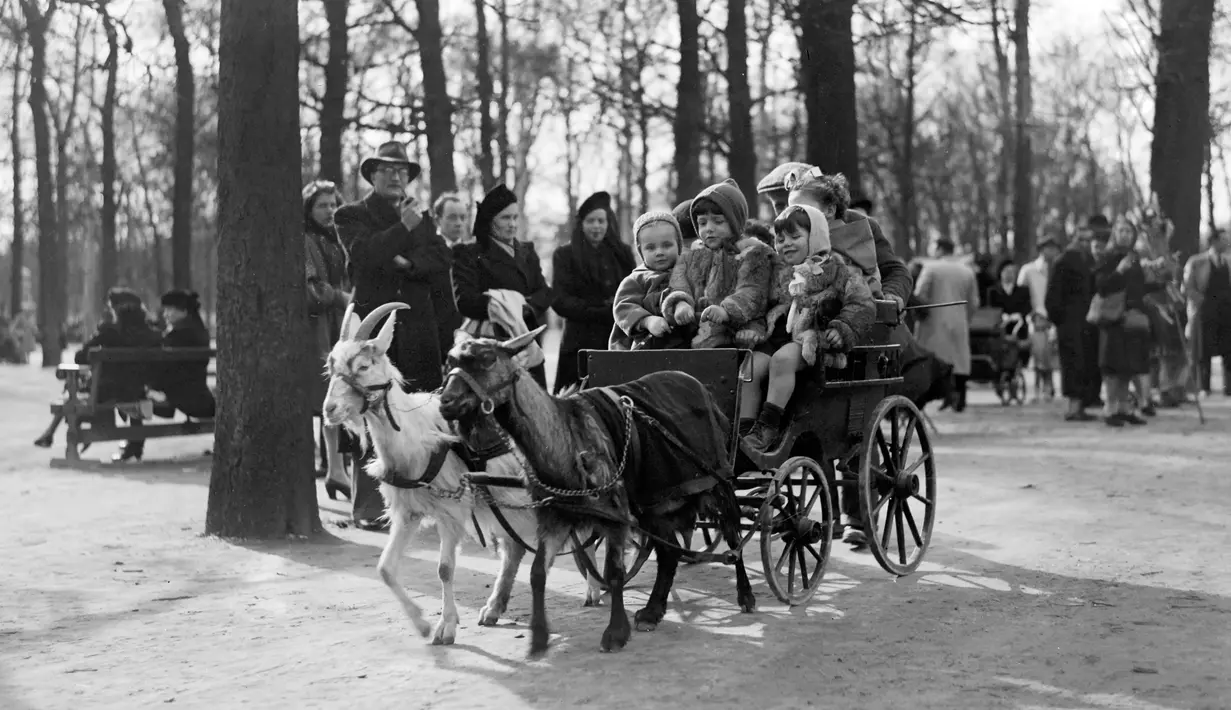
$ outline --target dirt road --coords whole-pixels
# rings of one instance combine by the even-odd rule
[[[51,470],[48,453],[29,444],[46,423],[46,401],[57,389],[52,375],[34,367],[0,369],[3,433],[0,449],[0,709],[180,707],[619,708],[1132,708],[1231,708],[1231,530],[1231,402],[1217,397],[1206,404],[1209,423],[1200,427],[1193,411],[1167,412],[1142,429],[1113,430],[1098,424],[1063,427],[1055,404],[1003,409],[979,391],[965,415],[937,414],[941,510],[929,559],[913,577],[894,580],[867,555],[837,549],[823,589],[807,608],[787,609],[773,598],[753,563],[758,614],[739,614],[729,569],[694,565],[681,571],[669,617],[653,634],[637,634],[623,654],[603,655],[596,650],[607,610],[581,609],[581,581],[569,564],[559,564],[548,582],[555,644],[546,660],[527,663],[528,565],[523,569],[507,621],[492,629],[474,624],[497,565],[488,552],[470,543],[459,561],[456,587],[464,621],[455,647],[429,647],[415,635],[373,570],[385,535],[337,527],[344,507],[322,497],[324,540],[245,544],[202,537],[208,472],[205,464],[175,465],[165,461],[209,446],[207,438],[149,443],[146,456],[165,463],[99,473]],[[433,537],[428,533],[406,563],[405,583],[434,615],[440,607]],[[630,605],[640,606],[652,577],[652,564],[635,580]],[[107,456],[113,447],[97,445],[90,454]]]

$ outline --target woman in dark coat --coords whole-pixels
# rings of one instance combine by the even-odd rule
[[[311,348],[314,356],[308,359],[305,381],[313,415],[321,422],[318,429],[324,470],[318,469],[318,476],[326,476],[326,489],[332,495],[339,490],[349,496],[350,486],[339,448],[339,428],[324,425],[321,409],[329,385],[324,373],[324,364],[340,333],[341,320],[350,301],[349,286],[346,281],[346,255],[334,228],[334,213],[338,204],[338,191],[333,182],[315,180],[303,189],[306,283]]]
[[[123,288],[113,288],[107,293],[111,319],[101,324],[94,336],[83,345],[74,358],[77,364],[88,364],[89,350],[101,348],[157,348],[161,343],[161,336],[148,322],[149,316],[139,296],[130,290]],[[140,364],[114,363],[101,370],[103,377],[98,384],[98,402],[136,402],[145,398],[146,366]],[[111,459],[116,462],[142,459],[145,440],[128,440]],[[110,427],[115,425],[114,412],[108,411],[95,417],[91,423],[91,427]],[[120,417],[128,419],[131,427],[141,427],[142,417],[121,413]]]
[[[1145,313],[1145,296],[1149,288],[1138,257],[1130,245],[1115,244],[1102,255],[1095,273],[1095,286],[1097,294],[1105,299],[1115,298],[1121,293],[1124,300],[1124,316],[1117,322],[1099,326],[1099,366],[1106,389],[1107,401],[1105,422],[1110,426],[1120,427],[1126,424],[1141,425],[1147,421],[1134,414],[1130,398],[1130,387],[1132,380],[1150,373],[1151,335],[1148,317]]]
[[[215,401],[213,393],[208,386],[208,356],[197,360],[169,363],[159,368],[147,380],[148,387],[163,394],[166,402],[155,406],[154,413],[162,417],[172,418],[177,410],[191,418],[206,419],[215,416]],[[164,294],[161,299],[164,318],[169,328],[162,338],[161,343],[164,348],[209,348],[211,337],[201,317],[199,298],[195,292],[176,289]]]
[[[1032,311],[1032,305],[1028,288],[1017,284],[1018,267],[1012,260],[1006,259],[997,267],[996,282],[987,289],[986,302],[988,307],[1001,309],[1005,333],[1014,337],[1019,343],[1019,358],[1022,368],[1028,364],[1030,353],[1028,346],[1029,333],[1027,321]]]
[[[505,185],[496,185],[477,206],[474,228],[475,244],[456,247],[454,254],[453,278],[458,310],[467,321],[462,328],[481,332],[484,323],[490,323],[495,337],[506,338],[511,335],[505,328],[489,320],[491,297],[486,293],[490,290],[508,290],[521,294],[525,300],[522,316],[526,328],[531,331],[545,322],[545,315],[553,300],[553,292],[543,277],[539,258],[533,244],[517,240],[516,235],[520,214],[516,197]],[[546,388],[545,370],[541,363],[528,369],[537,383]]]
[[[631,248],[621,241],[615,214],[611,208],[609,193],[598,191],[582,202],[574,221],[573,232],[570,244],[559,247],[553,255],[553,290],[557,296],[553,308],[566,322],[560,346],[554,388],[557,393],[578,381],[578,354],[581,349],[605,350],[614,322],[612,307],[615,293],[624,277],[631,273],[636,264]]]

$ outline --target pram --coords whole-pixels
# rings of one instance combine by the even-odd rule
[[[1029,351],[1029,342],[1026,338],[1027,324],[1020,314],[1013,314],[1005,321],[1003,309],[992,307],[980,307],[970,321],[971,373],[970,382],[991,382],[997,396],[1005,406],[1013,403],[1024,404],[1026,389],[1024,367]]]

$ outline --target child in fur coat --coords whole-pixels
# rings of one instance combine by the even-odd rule
[[[614,325],[609,339],[608,350],[626,350],[686,348],[691,334],[685,329],[674,329],[663,316],[662,303],[669,289],[669,281],[683,245],[681,227],[671,212],[652,211],[639,216],[634,225],[634,240],[643,263],[622,281],[616,293],[613,305]]]
[[[757,239],[741,236],[747,215],[747,204],[737,184],[731,179],[704,189],[691,203],[691,216],[699,236],[697,245],[683,253],[676,264],[670,280],[670,291],[663,303],[663,313],[671,327],[697,325],[697,333],[692,340],[692,348],[720,348],[734,346],[736,332],[764,316],[772,268],[772,250]]]
[[[777,257],[765,336],[751,328],[740,333],[741,342],[765,340],[754,356],[752,382],[746,384],[743,395],[758,403],[762,385],[768,378],[768,394],[756,420],[739,422],[745,448],[760,453],[768,451],[781,437],[784,410],[794,392],[797,372],[819,362],[825,367],[844,368],[847,364],[845,355],[868,331],[875,319],[875,305],[863,272],[831,247],[827,220],[824,214],[810,206],[796,205],[787,208],[775,221]]]

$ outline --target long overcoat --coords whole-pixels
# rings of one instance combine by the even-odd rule
[[[1061,368],[1062,393],[1066,397],[1081,400],[1088,404],[1096,401],[1102,384],[1098,364],[1099,333],[1096,327],[1087,323],[1086,318],[1095,290],[1095,260],[1088,249],[1068,249],[1056,260],[1048,281],[1045,302],[1048,318],[1056,327],[1058,352]]]
[[[390,356],[412,391],[430,391],[440,386],[442,356],[438,323],[432,296],[433,287],[452,266],[451,251],[436,233],[436,228],[427,212],[413,231],[403,226],[398,211],[391,202],[373,193],[362,200],[339,208],[335,214],[335,224],[340,238],[347,252],[347,272],[354,289],[352,301],[356,315],[362,318],[382,304],[397,301],[411,306],[410,312],[399,312]],[[408,261],[409,266],[398,266],[394,261],[399,255]]]
[[[968,376],[971,370],[971,358],[969,332],[970,319],[980,305],[976,275],[970,268],[952,259],[938,259],[925,264],[915,287],[915,293],[922,302],[932,304],[966,300],[965,306],[950,306],[931,309],[927,318],[918,322],[916,329],[918,344],[953,366],[955,375]]]

